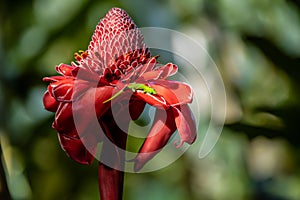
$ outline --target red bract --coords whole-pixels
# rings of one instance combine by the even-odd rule
[[[143,37],[132,20],[124,10],[117,8],[112,8],[98,24],[87,51],[81,51],[75,54],[75,61],[71,65],[61,64],[55,68],[60,75],[42,79],[50,83],[43,99],[44,105],[47,110],[55,113],[53,128],[57,130],[61,146],[72,159],[83,164],[91,164],[94,159],[98,143],[103,142],[99,165],[99,182],[101,199],[122,199],[123,171],[125,156],[121,149],[125,150],[126,146],[127,131],[130,120],[136,120],[143,111],[146,103],[157,108],[153,125],[138,154],[134,160],[135,164],[134,169],[138,171],[165,146],[173,133],[178,130],[181,140],[176,143],[176,147],[181,147],[184,142],[192,144],[196,137],[196,127],[192,113],[187,104],[192,102],[193,95],[191,87],[187,84],[165,79],[177,72],[177,66],[171,63],[159,67],[156,58],[151,55],[144,42]],[[111,147],[110,143],[114,144],[117,148]],[[116,105],[118,112],[114,112]],[[94,131],[101,128],[100,132]],[[122,128],[119,127],[121,122]]]

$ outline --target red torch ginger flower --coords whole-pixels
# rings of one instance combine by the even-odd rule
[[[132,20],[124,10],[117,8],[112,8],[98,24],[88,48],[88,50],[75,53],[75,62],[70,65],[61,64],[56,67],[59,76],[46,77],[42,80],[49,82],[48,89],[44,95],[43,102],[46,109],[55,113],[55,119],[52,127],[57,130],[61,146],[72,159],[83,164],[91,164],[94,159],[98,142],[104,142],[99,163],[99,186],[101,199],[122,199],[123,174],[122,169],[126,156],[117,148],[126,149],[127,130],[130,120],[136,120],[142,112],[146,104],[156,107],[156,112],[153,124],[148,136],[145,140],[134,160],[134,168],[137,172],[166,145],[173,133],[177,130],[181,138],[175,145],[180,148],[184,142],[189,144],[193,143],[196,137],[196,125],[191,110],[187,104],[192,102],[193,95],[191,87],[185,83],[165,79],[177,72],[177,66],[171,63],[162,66],[157,64],[157,56],[152,57],[144,42],[143,37]],[[104,134],[94,134],[96,128],[101,128]],[[113,106],[119,106],[118,113],[114,112]],[[108,142],[112,143],[119,148],[111,147]],[[119,128],[120,120],[123,128]],[[125,113],[129,110],[130,117]],[[104,165],[102,160],[108,160]],[[96,115],[96,123],[93,119]]]

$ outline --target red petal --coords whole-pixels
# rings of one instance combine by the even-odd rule
[[[80,98],[89,88],[93,87],[94,84],[92,84],[89,82],[83,80],[77,79],[76,79],[74,83],[73,90],[72,100],[75,101],[79,99],[77,98]]]
[[[168,77],[169,76],[173,75],[177,72],[178,68],[175,64],[169,63],[165,65],[158,68],[154,70],[148,70],[144,73],[141,73],[140,77],[136,79],[136,82],[151,81],[151,80],[164,79]],[[152,64],[155,65],[156,63]]]
[[[72,76],[72,71],[74,68],[75,67],[65,64],[61,63],[63,64],[61,64],[58,66],[56,66],[56,71],[63,75],[68,76]]]
[[[92,88],[91,88],[84,93],[81,98],[73,103],[72,109],[74,114],[76,115],[76,127],[78,131],[78,132],[80,136],[88,126],[91,121],[95,121],[95,116],[98,120],[110,107],[110,103],[103,103],[103,102],[111,97],[114,90],[114,87],[110,86],[102,86],[104,87]],[[95,113],[95,115],[92,114]]]
[[[153,58],[149,59],[149,61],[138,69],[137,68],[137,72],[140,76],[142,75],[146,72],[150,71],[155,67],[156,63],[156,57],[151,57]]]
[[[44,76],[43,81],[48,82],[55,82],[60,81],[66,79],[65,77],[61,76],[53,76],[49,77],[45,77]]]
[[[158,70],[163,72],[162,73],[160,76],[160,79],[164,79],[175,74],[178,70],[178,69],[177,65],[170,63],[167,64],[163,66],[158,69]]]
[[[58,101],[62,101],[66,102],[67,101],[71,101],[73,91],[74,79],[67,79],[53,83],[49,85],[51,87],[50,90],[51,91],[54,98]]]
[[[92,82],[98,82],[100,80],[100,76],[96,73],[90,71],[90,70],[80,67],[77,67],[72,70],[72,76],[77,77],[75,78],[80,79]]]
[[[49,84],[48,89],[49,93],[58,101],[63,102],[69,102],[75,100],[81,96],[91,85],[89,82],[83,80],[70,78],[65,78],[63,79]]]
[[[107,111],[110,106],[109,102],[105,104],[102,102],[111,97],[112,92],[114,87],[108,86],[105,87],[91,88],[78,100],[72,103],[61,103],[59,106],[55,116],[55,120],[53,126],[58,132],[63,133],[74,133],[75,127],[73,115],[76,115],[76,128],[81,137],[92,121],[95,121],[94,117],[98,119]],[[95,115],[92,114],[95,113]]]
[[[170,106],[174,106],[181,105],[189,103],[191,103],[193,98],[193,93],[191,88],[188,84],[176,81],[164,80],[158,80],[151,83],[150,82],[150,87],[154,88],[156,90],[157,94],[158,95],[162,96],[167,102]]]
[[[143,101],[149,104],[158,108],[168,109],[169,107],[168,103],[167,102],[164,98],[159,95],[155,95],[147,93],[141,90],[136,90],[136,93],[135,91],[134,96]]]
[[[162,72],[163,71],[155,70],[151,70],[153,71],[149,71],[140,76],[137,80],[136,78],[136,82],[142,82],[152,80],[156,80],[161,76]]]
[[[67,155],[75,161],[82,164],[91,164],[94,159],[94,156],[89,153],[85,147],[80,139],[78,138],[71,137],[65,134],[58,134],[59,139],[61,146],[63,149],[67,154]]]
[[[197,134],[196,128],[196,124],[192,113],[188,105],[180,105],[182,106],[174,107],[173,108],[174,115],[175,117],[175,121],[181,140],[180,142],[176,142],[178,143],[174,145],[178,148],[180,148],[183,144],[185,142],[191,144],[195,141]]]
[[[67,153],[71,158],[80,163],[86,164],[90,164],[94,155],[95,155],[97,144],[101,139],[101,135],[97,134],[94,130],[100,127],[98,121],[97,114],[93,115],[90,113],[94,112],[100,115],[104,113],[108,109],[103,109],[96,105],[103,105],[101,98],[105,98],[107,92],[103,92],[103,88],[92,88],[81,98],[77,101],[75,105],[68,103],[61,103],[56,113],[55,120],[53,126],[60,134],[59,134],[61,141],[61,146]],[[74,121],[73,114],[76,114],[76,127]],[[94,103],[100,99],[101,103]],[[102,110],[95,111],[95,107]],[[89,149],[92,153],[92,155],[88,151]],[[100,94],[101,91],[104,97]],[[97,97],[95,102],[95,98],[91,97]],[[95,117],[96,119],[91,118]]]
[[[156,112],[154,121],[151,129],[138,154],[134,160],[135,161],[134,170],[138,171],[143,167],[145,163],[154,157],[167,143],[169,139],[176,129],[176,125],[175,125],[173,113],[172,109],[167,110],[167,111],[159,109],[157,109]]]
[[[44,94],[43,98],[43,102],[45,109],[52,112],[56,112],[57,109],[59,104],[56,100],[55,98],[50,95],[49,91],[46,91]]]
[[[130,115],[132,120],[137,120],[143,111],[146,103],[144,101],[136,100],[135,99],[133,96],[130,100],[129,105],[129,109]]]
[[[68,134],[70,137],[71,135],[74,137],[77,135],[76,131],[73,118],[72,105],[71,103],[60,103],[57,110],[55,115],[55,119],[53,124],[53,128],[54,128],[60,133]]]

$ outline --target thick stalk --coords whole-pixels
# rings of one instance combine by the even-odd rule
[[[123,188],[124,176],[124,172],[112,168],[105,165],[100,162],[99,161],[98,174],[99,188],[101,200],[122,200]]]
[[[127,132],[130,119],[126,119],[119,120],[115,119],[119,122],[117,124],[114,120],[111,113],[109,113],[102,118],[100,124],[107,137],[104,138],[98,170],[98,176],[99,188],[101,200],[122,200],[123,188],[124,176],[125,154],[127,134],[123,131],[125,127]],[[123,128],[123,130],[120,129],[119,126]]]

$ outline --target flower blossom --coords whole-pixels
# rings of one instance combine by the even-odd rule
[[[144,41],[142,34],[127,13],[119,8],[112,8],[100,22],[97,26],[87,50],[75,53],[75,61],[71,65],[63,64],[56,66],[56,71],[61,75],[47,77],[42,80],[49,82],[48,88],[44,95],[43,100],[45,109],[55,113],[53,128],[57,131],[61,147],[72,159],[82,164],[91,164],[95,158],[98,144],[104,142],[99,161],[99,184],[101,199],[121,199],[124,174],[122,170],[125,160],[125,155],[120,149],[126,149],[127,130],[131,120],[137,120],[143,111],[146,104],[153,105],[156,109],[153,123],[148,135],[134,159],[134,170],[138,171],[165,146],[177,129],[181,140],[176,142],[175,146],[179,148],[185,143],[192,144],[196,137],[196,127],[193,115],[188,105],[193,100],[193,92],[190,86],[185,83],[166,79],[176,73],[179,68],[174,64],[170,63],[163,65],[158,64],[157,56],[152,56]],[[117,148],[109,146],[103,141],[108,141],[114,144]],[[95,129],[102,129],[103,134],[98,134]],[[106,159],[110,163],[102,163],[102,159]],[[123,128],[119,127],[121,122]]]

